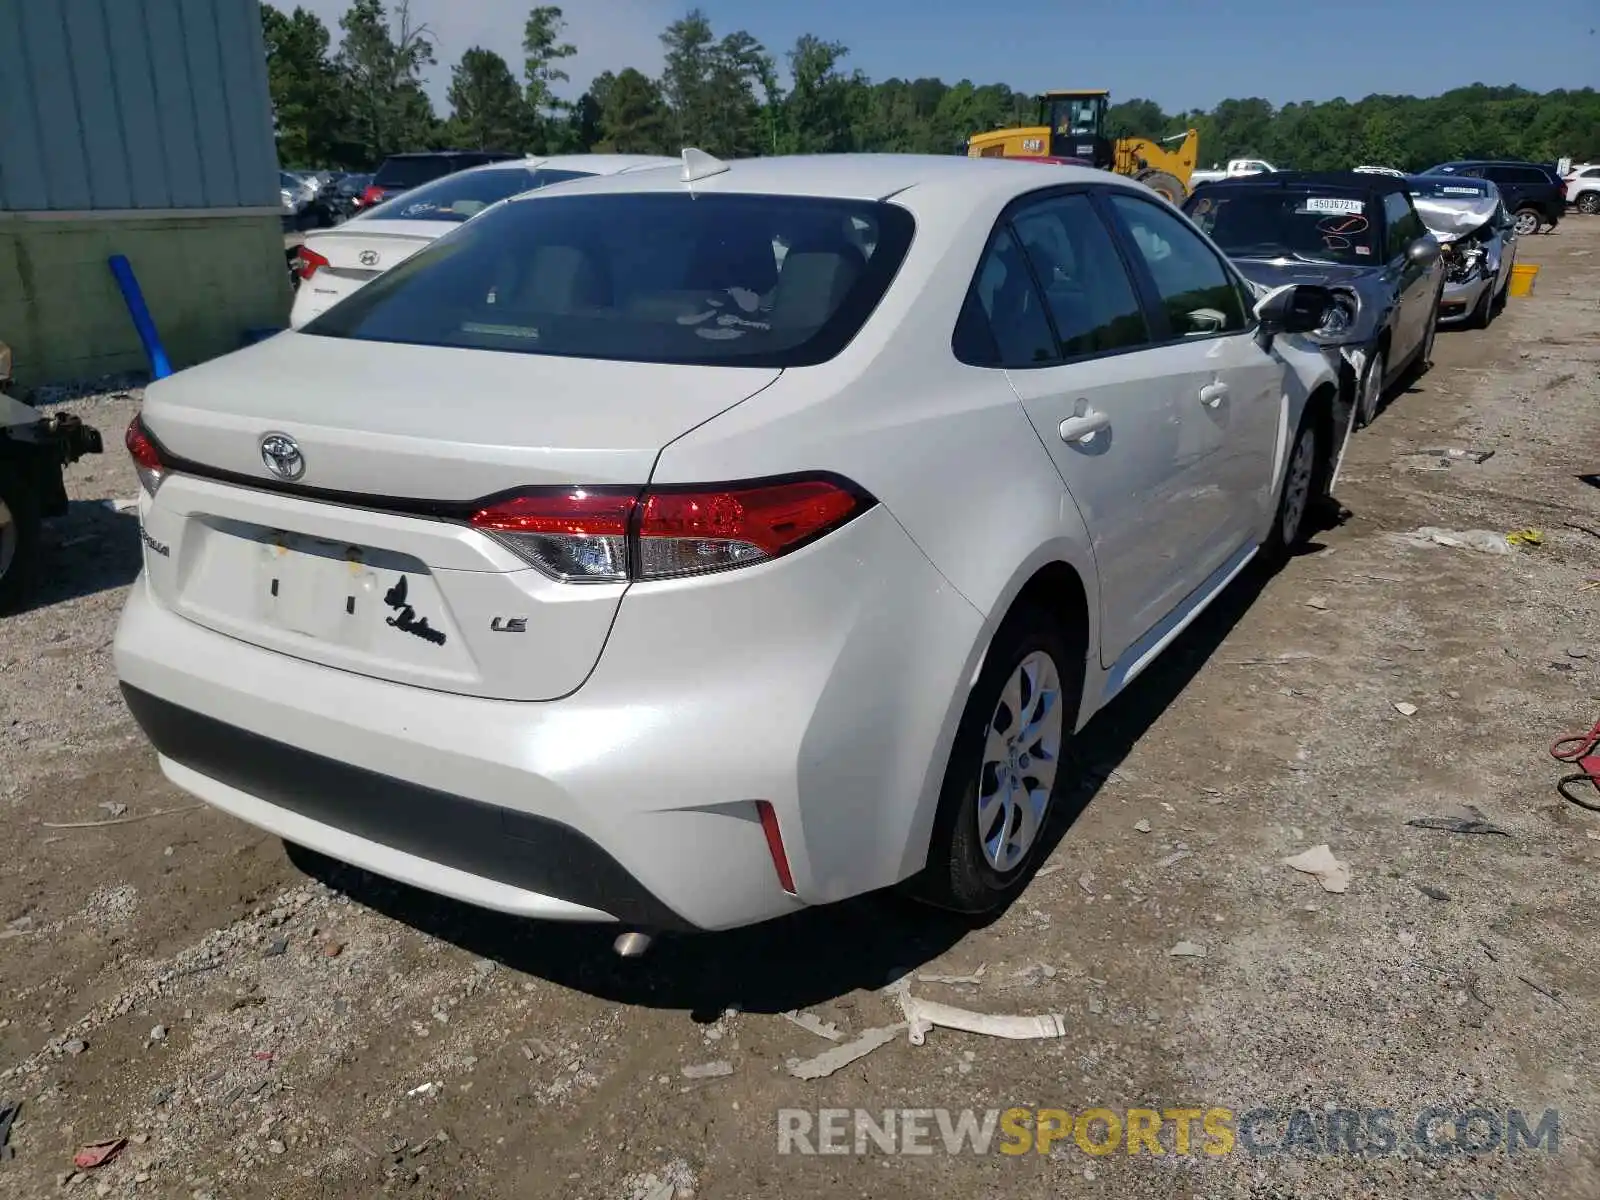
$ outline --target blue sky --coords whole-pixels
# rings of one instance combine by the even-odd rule
[[[843,42],[852,50],[847,63],[877,80],[895,75],[1004,83],[1029,91],[1055,87],[1107,87],[1115,100],[1146,96],[1170,111],[1211,106],[1224,97],[1263,96],[1276,104],[1302,99],[1359,98],[1376,91],[1428,95],[1473,82],[1518,84],[1537,90],[1600,85],[1600,0],[1351,0],[1316,6],[1281,0],[1232,0],[1227,5],[1181,0],[1127,0],[1074,4],[1053,0],[1008,0],[991,6],[966,0],[807,0],[803,3],[700,0],[718,34],[744,28],[781,56],[803,32]],[[633,65],[654,75],[661,67],[659,32],[692,5],[675,0],[568,0],[568,37],[581,51],[570,67],[575,91],[601,70]],[[428,87],[441,111],[451,63],[475,43],[500,52],[520,75],[521,26],[532,0],[412,0],[413,14],[436,31],[439,61]],[[300,0],[330,23],[336,43],[345,0]],[[999,13],[986,27],[973,22],[973,13]]]

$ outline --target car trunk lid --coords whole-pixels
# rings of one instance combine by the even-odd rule
[[[480,696],[522,700],[554,699],[579,687],[597,661],[626,583],[557,583],[468,522],[478,500],[524,487],[563,485],[643,487],[664,444],[769,385],[780,371],[610,362],[352,341],[291,332],[151,385],[141,419],[173,467],[142,515],[149,584],[163,603],[192,620],[243,641],[322,664],[402,683]],[[269,470],[261,443],[273,433],[293,440],[302,474],[285,481]]]

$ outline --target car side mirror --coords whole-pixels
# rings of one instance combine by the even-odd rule
[[[1420,266],[1430,266],[1438,260],[1441,252],[1439,242],[1431,235],[1425,234],[1411,242],[1406,251],[1406,257],[1410,263]]]
[[[1267,336],[1282,333],[1291,334],[1312,332],[1323,325],[1328,311],[1335,301],[1334,293],[1328,288],[1316,285],[1303,284],[1282,287],[1269,294],[1258,303],[1255,310],[1261,332]]]

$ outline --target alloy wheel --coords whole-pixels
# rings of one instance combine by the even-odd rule
[[[1580,212],[1589,215],[1600,213],[1600,191],[1589,191],[1581,195],[1578,200],[1576,206]]]
[[[987,865],[1002,874],[1015,870],[1027,857],[1038,838],[1053,793],[1062,745],[1062,690],[1059,670],[1053,658],[1043,651],[1034,651],[1021,660],[1003,689],[989,724],[979,780],[976,813],[978,836]]]
[[[1515,221],[1515,230],[1519,236],[1530,236],[1537,233],[1541,223],[1538,214],[1530,209],[1524,209],[1516,214]]]

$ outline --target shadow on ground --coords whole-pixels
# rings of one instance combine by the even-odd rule
[[[723,933],[660,937],[643,958],[620,960],[610,948],[621,926],[576,926],[522,919],[477,909],[371,875],[297,846],[288,846],[290,860],[303,871],[380,913],[503,965],[609,1001],[690,1012],[708,1022],[730,1007],[751,1012],[775,1013],[820,1003],[859,989],[875,989],[945,953],[969,932],[993,920],[962,917],[917,905],[892,893],[876,893],[748,928]],[[1266,586],[1269,573],[1248,570],[1128,689],[1089,723],[1074,742],[1079,784],[1060,798],[1046,834],[1045,859],[1065,837],[1117,765],[1187,685]]]
[[[108,501],[72,500],[66,515],[45,522],[38,586],[29,607],[39,608],[131,584],[142,567],[137,513],[131,510],[116,512]]]

